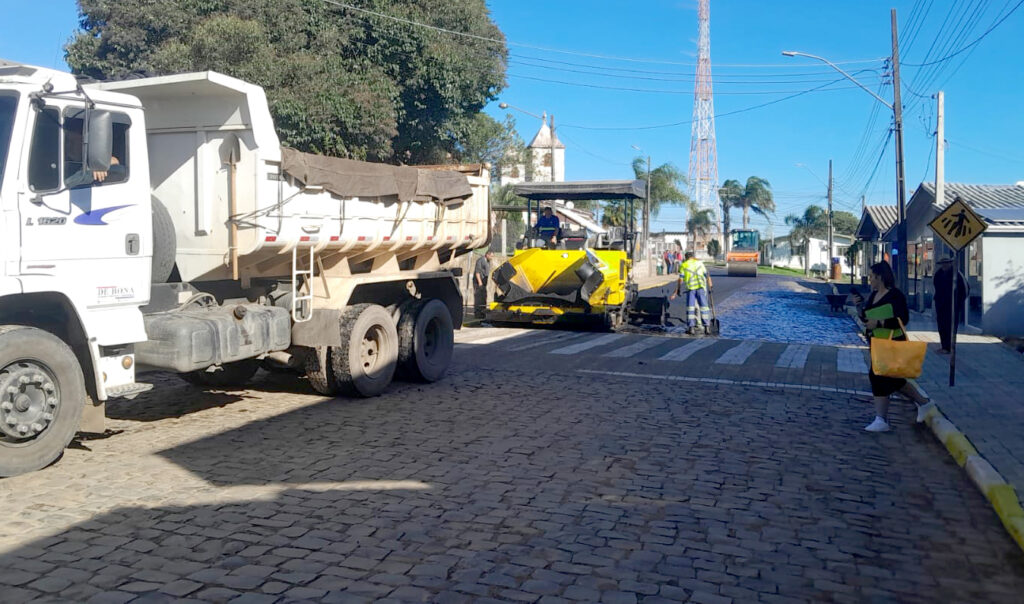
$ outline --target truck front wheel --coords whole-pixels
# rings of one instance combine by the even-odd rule
[[[82,371],[74,353],[63,341],[42,329],[20,326],[1,326],[0,331],[0,477],[12,476],[44,468],[59,458],[78,428],[86,395]]]
[[[342,313],[340,323],[342,345],[331,349],[330,362],[339,390],[351,396],[371,397],[381,394],[391,382],[396,369],[398,353],[398,336],[395,324],[390,314],[381,306],[373,304],[358,304],[348,308]]]

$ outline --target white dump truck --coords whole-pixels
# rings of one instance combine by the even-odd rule
[[[262,365],[304,372],[319,393],[370,396],[380,394],[395,376],[424,381],[441,379],[451,360],[455,328],[461,327],[463,307],[452,259],[490,243],[486,167],[399,167],[305,154],[280,146],[262,88],[212,71],[83,85],[68,73],[0,61],[0,477],[42,468],[57,459],[77,431],[103,432],[104,400],[134,396],[152,387],[135,379],[146,371],[171,371],[200,386],[242,386]]]

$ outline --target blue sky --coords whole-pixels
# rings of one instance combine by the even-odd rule
[[[786,232],[781,219],[811,203],[824,204],[828,159],[835,161],[835,208],[859,212],[861,193],[870,205],[895,203],[895,171],[892,141],[883,148],[892,114],[864,91],[845,81],[832,85],[836,90],[814,92],[757,109],[741,110],[821,85],[841,76],[811,59],[782,57],[782,49],[821,55],[841,65],[889,101],[893,90],[878,59],[890,55],[889,8],[897,8],[900,26],[908,197],[921,180],[934,178],[935,101],[928,98],[939,89],[946,91],[946,180],[975,183],[1009,183],[1024,180],[1024,49],[1017,40],[1024,23],[1023,6],[969,50],[931,67],[911,66],[941,58],[981,36],[1000,17],[1018,5],[1018,0],[906,0],[843,2],[780,0],[711,0],[711,53],[720,180],[758,175],[772,182],[778,207],[775,234]],[[536,114],[553,112],[559,137],[566,145],[567,179],[630,178],[634,144],[650,154],[655,165],[670,162],[687,171],[691,125],[612,131],[690,121],[697,32],[696,0],[556,0],[488,0],[492,16],[511,44],[508,84],[498,99]],[[48,0],[44,3],[2,0],[5,19],[0,31],[0,57],[51,67],[64,67],[62,47],[78,25],[74,0]],[[685,212],[670,207],[654,220],[654,229],[682,229]],[[528,142],[539,126],[539,120],[515,112],[520,133]],[[486,110],[499,119],[505,114],[494,101]],[[758,217],[753,225],[764,228],[768,222]]]

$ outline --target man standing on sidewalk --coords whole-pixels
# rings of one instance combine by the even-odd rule
[[[700,319],[704,329],[704,333],[707,334],[710,320],[710,308],[708,304],[708,292],[712,286],[711,279],[704,264],[696,258],[693,252],[686,252],[684,261],[680,264],[676,292],[669,297],[674,299],[681,294],[682,288],[685,287],[687,295],[687,310],[688,334],[693,335],[697,334],[697,311],[699,306]]]
[[[935,315],[940,341],[940,354],[949,354],[956,329],[953,324],[954,309],[956,317],[955,322],[957,327],[962,322],[965,311],[964,305],[968,295],[968,289],[966,281],[962,273],[954,267],[953,257],[947,255],[938,261],[938,267],[933,277],[934,305]],[[955,310],[954,308],[952,287],[954,274],[957,280]]]
[[[474,297],[474,316],[478,319],[484,319],[487,305],[487,281],[490,275],[491,269],[491,261],[493,258],[493,252],[488,250],[476,262],[473,275]]]

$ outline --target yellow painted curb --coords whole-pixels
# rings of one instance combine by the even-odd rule
[[[1021,548],[1024,549],[1024,516],[1015,516],[1008,519],[1003,519],[1004,526]]]
[[[937,438],[947,449],[960,466],[964,467],[972,481],[988,500],[999,517],[1004,527],[1020,548],[1024,551],[1024,511],[1015,491],[989,462],[982,457],[964,435],[937,408],[926,416],[926,422]]]

